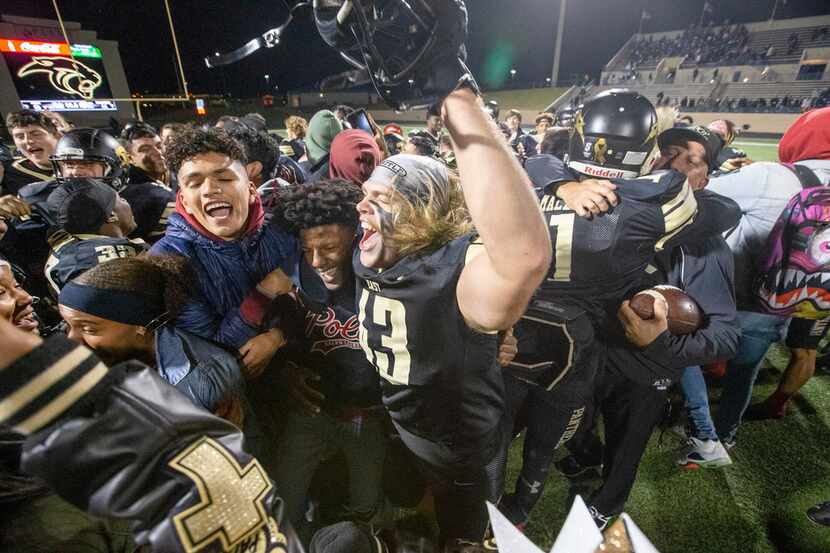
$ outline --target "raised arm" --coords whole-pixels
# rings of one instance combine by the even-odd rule
[[[523,313],[530,298],[548,271],[551,259],[550,239],[537,201],[528,178],[472,91],[462,88],[449,95],[443,105],[443,117],[453,142],[466,203],[484,247],[480,255],[470,259],[459,280],[457,295],[460,308],[470,326],[480,330],[503,330],[509,328]]]

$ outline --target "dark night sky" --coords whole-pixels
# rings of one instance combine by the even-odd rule
[[[287,11],[283,0],[249,0],[230,2],[211,0],[170,0],[185,71],[193,93],[217,93],[224,89],[236,96],[253,96],[265,89],[264,73],[283,90],[310,89],[325,76],[349,68],[318,37],[305,9],[288,30],[281,44],[274,49],[263,50],[236,64],[220,70],[208,70],[201,59],[215,51],[223,52],[237,48],[255,36],[281,23]],[[517,82],[542,81],[550,74],[560,0],[466,0],[471,21],[468,42],[471,66],[484,85],[497,83],[511,66],[517,69]],[[100,39],[118,40],[128,80],[133,91],[170,94],[178,91],[173,49],[162,0],[103,0],[92,10],[90,0],[58,0],[64,19],[81,22],[84,28],[97,30]],[[563,47],[560,78],[587,72],[595,75],[632,33],[636,31],[643,8],[653,15],[643,30],[654,31],[684,28],[699,19],[704,0],[569,0]],[[716,20],[756,21],[768,19],[774,0],[712,0]],[[50,0],[3,0],[0,13],[55,18]],[[779,6],[779,14],[799,16],[830,12],[828,0],[789,0],[786,6]]]

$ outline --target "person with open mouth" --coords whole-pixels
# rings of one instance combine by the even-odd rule
[[[246,166],[248,159],[242,146],[222,129],[188,129],[167,147],[166,156],[171,171],[177,174],[179,186],[176,202],[176,212],[170,215],[166,233],[151,249],[150,255],[178,255],[191,259],[197,278],[191,299],[177,320],[177,326],[196,335],[213,340],[238,350],[248,378],[256,378],[263,372],[286,339],[282,329],[269,327],[266,321],[266,310],[276,299],[300,286],[300,270],[304,267],[303,290],[315,299],[325,300],[327,293],[318,275],[302,262],[301,249],[296,239],[275,225],[266,224],[263,206]]]
[[[53,122],[41,113],[25,109],[17,112],[9,113],[6,118],[6,126],[21,157],[15,160],[5,168],[5,173],[2,177],[0,189],[4,195],[15,195],[27,184],[38,181],[47,181],[53,179],[53,168],[49,158],[54,152],[60,135]]]
[[[22,330],[35,334],[39,334],[39,323],[33,308],[33,299],[16,280],[11,266],[7,261],[0,259],[0,318],[8,320]]]

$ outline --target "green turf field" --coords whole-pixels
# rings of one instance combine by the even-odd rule
[[[640,467],[636,484],[626,509],[662,553],[704,552],[709,553],[816,553],[830,551],[830,529],[814,526],[803,513],[814,503],[830,499],[830,375],[819,374],[806,385],[784,421],[745,422],[740,431],[736,448],[731,451],[734,465],[723,468],[685,472],[675,466],[675,458],[682,445],[681,439],[672,434],[655,432]],[[571,483],[552,469],[545,494],[527,527],[528,535],[547,551],[564,521],[569,494],[573,491],[587,495],[599,481],[592,479]],[[772,391],[787,360],[787,352],[776,346],[768,355],[769,370],[762,371],[755,392],[755,400],[762,399]],[[510,489],[520,465],[520,444],[516,443],[510,451],[508,484]],[[718,389],[712,387],[713,405],[717,403]]]
[[[804,388],[784,421],[745,422],[740,429],[737,447],[732,450],[733,465],[725,468],[694,471],[684,471],[675,466],[675,459],[684,442],[674,434],[655,432],[640,467],[636,484],[626,509],[662,553],[830,553],[830,529],[815,526],[805,517],[804,510],[816,503],[830,499],[830,375],[819,372]],[[549,549],[564,520],[571,493],[589,494],[600,481],[592,479],[571,483],[552,469],[545,494],[527,527],[528,535],[545,550]],[[786,366],[788,352],[779,345],[768,353],[767,364],[770,368],[762,372],[755,389],[755,401],[761,400],[774,390],[781,370]],[[756,161],[777,161],[777,140],[744,139],[735,144]],[[512,487],[521,462],[521,443],[515,443],[510,452],[508,488]],[[713,404],[716,408],[719,389],[712,387]]]
[[[757,161],[778,161],[777,153],[778,139],[754,139],[746,138],[738,140],[732,145],[745,151],[750,159]]]

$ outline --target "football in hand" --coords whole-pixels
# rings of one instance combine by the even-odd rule
[[[656,296],[662,296],[668,307],[667,319],[669,332],[673,335],[683,335],[690,334],[697,330],[703,323],[703,315],[697,303],[687,294],[682,290],[676,287],[667,285],[659,285],[636,294],[630,301],[630,308],[642,319],[652,319],[654,315],[654,304]]]

